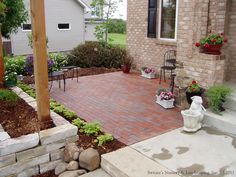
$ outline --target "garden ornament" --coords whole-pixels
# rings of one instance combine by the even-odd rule
[[[202,98],[199,96],[193,96],[191,99],[193,100],[191,105],[189,109],[181,111],[182,116],[184,121],[184,125],[183,130],[187,132],[194,132],[198,131],[201,127],[202,125],[202,121],[204,116],[204,112],[206,111],[202,104],[203,102]]]

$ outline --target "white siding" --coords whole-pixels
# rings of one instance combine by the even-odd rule
[[[97,41],[97,39],[95,35],[94,36],[95,28],[97,25],[97,24],[86,23],[85,26],[85,41]]]
[[[59,51],[66,51],[71,50],[79,44],[84,42],[84,8],[75,0],[45,0],[45,4],[46,26],[46,32],[49,40],[48,47],[49,45],[48,52]],[[16,55],[28,54],[32,53],[32,49],[28,45],[28,40],[27,35],[29,32],[22,31],[22,29],[19,29],[18,33],[11,36],[13,52],[15,56]],[[57,29],[58,23],[71,23],[71,30],[67,30],[63,31]],[[25,0],[26,7],[29,8],[29,0]]]

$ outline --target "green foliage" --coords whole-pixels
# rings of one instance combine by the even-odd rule
[[[84,121],[79,118],[77,118],[72,121],[73,125],[77,126],[80,130],[86,123],[84,122],[86,121]]]
[[[125,34],[126,32],[126,21],[125,21],[121,19],[111,19],[110,23],[108,25],[108,33],[114,33]]]
[[[110,45],[103,45],[102,43],[96,42],[87,42],[84,44],[82,44],[72,50],[71,54],[69,55],[68,64],[69,65],[73,65],[81,67],[97,67],[116,68],[120,68],[120,67],[124,62],[126,60],[130,58],[127,51],[124,49]]]
[[[29,95],[34,98],[36,98],[36,94],[34,90],[29,86],[20,82],[19,83],[18,81],[17,86],[20,88]]]
[[[98,146],[101,146],[108,142],[112,141],[113,140],[113,136],[110,134],[104,134],[106,135],[102,135],[98,136],[96,140],[94,141],[98,143]]]
[[[3,36],[6,38],[9,38],[10,34],[18,32],[17,31],[19,26],[20,28],[21,24],[27,21],[28,15],[26,8],[25,10],[24,1],[22,0],[1,0],[0,9],[0,22],[2,25],[1,31]]]
[[[220,109],[223,104],[226,100],[229,95],[230,95],[232,91],[231,88],[230,88],[226,86],[214,86],[210,87],[207,91],[207,96],[209,100],[209,105],[212,111],[218,114],[220,114]]]
[[[8,73],[11,73],[16,72],[18,76],[19,75],[24,75],[26,74],[24,69],[25,63],[25,57],[21,56],[17,56],[15,57],[5,57],[4,60],[5,71]]]
[[[200,43],[203,47],[206,43],[208,44],[212,44],[214,45],[218,44],[222,44],[224,43],[224,39],[225,39],[223,35],[219,34],[209,34],[207,37],[203,38],[200,40]]]
[[[198,83],[194,80],[190,83],[192,84],[189,84],[186,90],[186,92],[193,93],[197,93],[201,92],[201,88]]]
[[[13,103],[17,101],[18,99],[18,95],[12,91],[8,90],[0,90],[0,100],[3,101],[13,102]]]
[[[71,120],[77,117],[75,112],[74,112],[70,110],[67,109],[63,111],[63,113],[64,117]]]
[[[51,109],[55,112],[61,115],[67,119],[72,120],[77,117],[75,112],[72,111],[66,108],[62,105],[52,100],[50,100],[50,109]]]
[[[67,65],[68,61],[68,57],[62,53],[51,53],[50,52],[49,57],[53,62],[54,63],[53,67],[53,71],[57,71],[62,69],[61,68]]]
[[[94,123],[86,123],[82,128],[83,132],[89,135],[93,135],[97,136],[100,131],[101,131],[101,127],[100,123],[96,122],[92,122]]]

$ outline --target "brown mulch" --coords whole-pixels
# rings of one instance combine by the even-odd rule
[[[18,137],[32,133],[37,132],[40,130],[40,125],[39,120],[38,120],[36,111],[23,100],[24,99],[19,98],[15,103],[12,103],[5,101],[0,100],[0,109],[1,107],[0,116],[0,123],[3,127],[5,131],[9,134],[11,138],[15,138]],[[49,128],[48,127],[48,125],[44,125],[46,126],[41,126],[41,130]]]
[[[78,77],[93,75],[96,75],[101,74],[114,72],[121,71],[120,69],[113,68],[97,67],[93,67],[89,68],[80,68],[78,72]],[[25,76],[22,82],[26,84],[33,84],[34,82],[34,77],[32,76]],[[73,72],[74,71],[70,70],[66,72],[66,78],[70,78],[73,77]],[[76,72],[74,72],[74,77],[77,77]]]
[[[57,177],[59,176],[54,174],[54,170],[51,171],[49,171],[43,174],[41,174],[33,176],[31,177]]]

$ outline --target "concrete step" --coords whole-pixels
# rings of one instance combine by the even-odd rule
[[[236,135],[236,111],[231,110],[227,109],[226,111],[222,112],[222,115],[215,114],[208,110],[207,111],[205,114],[204,120],[204,124],[211,127],[214,127],[224,132],[234,135]]]
[[[98,169],[92,172],[90,172],[80,176],[81,177],[112,177],[110,175],[106,173],[103,169]]]
[[[135,150],[129,147],[126,147],[119,150],[106,154],[102,155],[101,163],[101,167],[109,174],[113,177],[145,177],[150,176],[161,177],[165,176],[166,177],[179,177],[179,175],[177,175],[173,172],[156,162]]]

